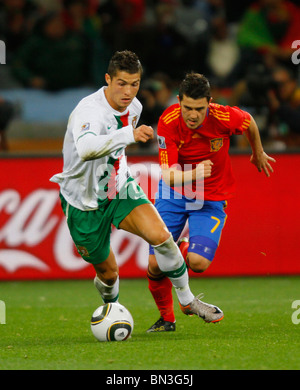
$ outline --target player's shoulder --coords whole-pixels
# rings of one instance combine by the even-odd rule
[[[81,100],[76,107],[74,111],[75,111],[77,117],[83,117],[87,118],[92,121],[93,120],[100,122],[106,122],[108,117],[108,113],[110,112],[110,107],[105,97],[103,88],[101,88],[95,92],[88,95]]]
[[[229,116],[230,108],[230,106],[227,106],[216,103],[210,103],[209,106],[209,114],[217,118],[219,117],[228,116]]]
[[[84,110],[90,108],[94,109],[95,108],[99,106],[100,108],[101,106],[99,96],[99,91],[97,91],[93,93],[89,95],[88,95],[81,99],[75,108],[77,111]]]
[[[165,125],[169,125],[171,123],[175,123],[179,118],[181,114],[181,109],[179,104],[177,103],[170,106],[166,109],[165,110],[160,117],[160,121]]]
[[[221,113],[230,113],[235,111],[246,112],[243,110],[239,107],[235,106],[223,105],[215,103],[210,103],[209,106],[210,110],[212,115],[217,115]]]
[[[217,126],[225,127],[225,128],[229,127],[230,121],[230,111],[228,106],[221,105],[216,103],[210,103],[209,106],[209,113],[208,118],[209,116],[209,121],[213,121]]]
[[[230,122],[231,119],[233,115],[241,115],[245,112],[244,111],[238,107],[234,106],[234,107],[227,105],[223,105],[215,103],[210,103],[209,106],[209,115],[217,120],[225,123],[226,122]]]

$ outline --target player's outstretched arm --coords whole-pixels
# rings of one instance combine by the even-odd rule
[[[200,163],[194,169],[185,171],[177,168],[173,167],[166,169],[162,169],[162,177],[166,184],[172,187],[177,186],[181,186],[184,184],[190,183],[198,180],[202,180],[211,176],[213,163],[209,160],[205,160]]]
[[[128,145],[135,142],[146,142],[153,138],[153,131],[152,127],[142,125],[135,129],[132,128],[132,126],[126,126],[121,129],[119,129],[117,135],[114,133],[106,135],[100,135],[98,136],[92,132],[88,132],[78,137],[76,144],[77,151],[80,157],[83,161],[87,161],[103,157],[119,149],[124,148]]]
[[[252,149],[252,155],[249,161],[256,166],[259,172],[263,171],[266,175],[268,177],[271,175],[269,174],[274,172],[274,171],[270,163],[271,162],[275,163],[276,161],[275,159],[269,156],[264,152],[260,136],[258,127],[253,117],[251,115],[251,121],[249,127],[246,131],[245,134],[249,142]]]

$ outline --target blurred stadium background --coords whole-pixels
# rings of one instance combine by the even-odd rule
[[[300,161],[300,98],[298,48],[300,17],[300,1],[272,0],[246,1],[214,0],[0,0],[0,38],[6,45],[6,63],[0,65],[0,133],[1,137],[0,226],[0,280],[88,278],[93,274],[91,268],[78,257],[73,248],[58,201],[58,189],[48,179],[62,167],[61,149],[69,114],[80,99],[102,86],[109,58],[115,50],[130,49],[139,55],[145,71],[139,95],[144,107],[141,122],[152,125],[155,130],[158,118],[164,109],[176,99],[178,84],[187,71],[193,70],[207,75],[211,81],[214,101],[222,104],[237,105],[251,112],[259,125],[265,150],[276,158],[275,174],[268,180],[256,171],[249,162],[249,148],[243,137],[233,138],[230,151],[237,183],[237,197],[229,203],[228,213],[229,217],[214,264],[204,276],[267,275],[290,275],[300,274],[298,243],[299,199],[298,169]],[[122,232],[113,231],[112,242],[118,256],[121,277],[146,277],[147,246],[137,238]],[[140,182],[152,200],[158,179],[157,146],[155,141],[146,145],[135,145],[128,148],[129,161],[133,170],[141,170]]]

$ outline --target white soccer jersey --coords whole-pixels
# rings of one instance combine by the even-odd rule
[[[138,99],[134,98],[132,102],[125,111],[121,113],[113,109],[106,99],[104,92],[106,87],[103,87],[96,92],[82,99],[70,115],[63,147],[64,164],[62,173],[54,175],[50,180],[59,184],[61,193],[68,203],[81,210],[97,209],[99,201],[107,199],[107,194],[112,194],[120,191],[130,174],[125,155],[125,146],[135,142],[133,131],[140,117],[142,106]]]

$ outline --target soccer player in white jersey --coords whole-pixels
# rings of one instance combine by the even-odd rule
[[[63,172],[55,175],[50,180],[59,184],[61,203],[72,238],[82,258],[93,265],[96,273],[94,283],[105,303],[117,301],[119,297],[119,278],[117,261],[110,245],[111,223],[118,229],[122,229],[141,237],[153,246],[159,267],[169,278],[175,288],[180,304],[191,308],[190,312],[210,322],[218,319],[224,315],[216,306],[205,304],[195,297],[190,289],[186,265],[180,251],[163,221],[152,204],[131,176],[126,162],[125,147],[136,142],[146,142],[153,137],[153,129],[145,125],[136,126],[143,107],[136,97],[140,84],[142,73],[142,66],[135,53],[126,50],[115,53],[111,59],[105,77],[107,85],[81,100],[70,115],[63,147]],[[209,166],[204,169],[204,176],[210,176],[211,172]]]

